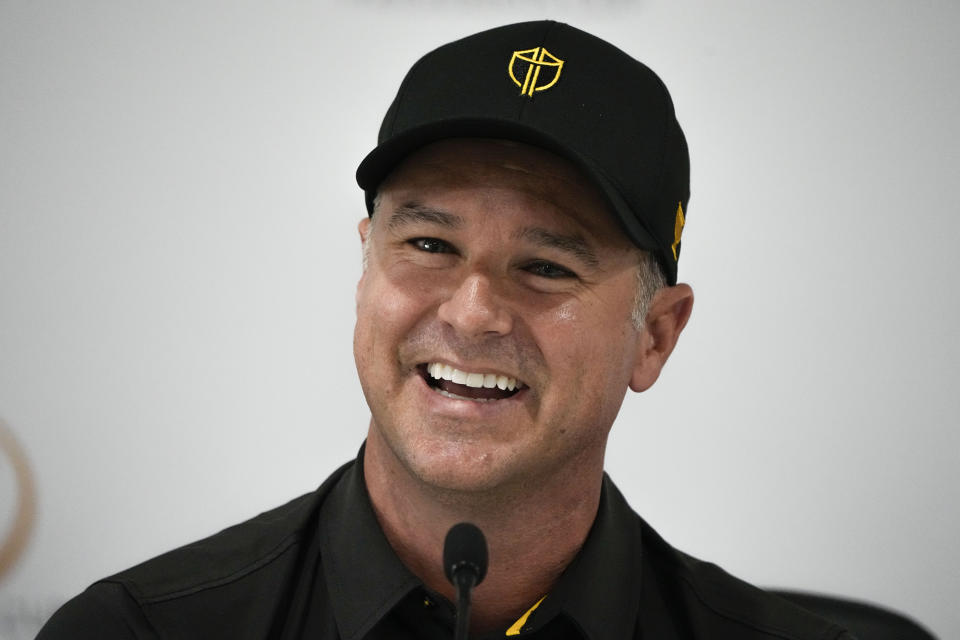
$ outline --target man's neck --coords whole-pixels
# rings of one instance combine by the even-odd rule
[[[504,628],[510,625],[549,591],[583,544],[596,516],[602,481],[602,461],[584,477],[578,478],[575,469],[566,469],[562,477],[536,483],[536,490],[527,485],[523,491],[484,492],[465,495],[429,487],[413,477],[371,429],[364,456],[365,481],[376,516],[390,544],[403,564],[422,580],[427,587],[453,601],[455,594],[443,571],[442,552],[446,532],[456,523],[466,521],[476,524],[485,534],[489,550],[489,566],[486,578],[473,592],[471,611],[471,629],[476,632]]]

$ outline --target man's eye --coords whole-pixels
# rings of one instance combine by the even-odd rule
[[[435,238],[415,238],[408,241],[413,246],[422,251],[430,253],[448,253],[453,251],[450,245],[443,241]]]
[[[565,268],[549,262],[537,261],[526,266],[525,269],[532,274],[542,277],[554,279],[576,277],[576,274]]]

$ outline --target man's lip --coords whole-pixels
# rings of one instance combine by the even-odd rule
[[[415,367],[424,390],[431,399],[431,404],[436,402],[445,407],[444,411],[448,411],[453,407],[460,407],[455,409],[455,413],[466,412],[464,416],[471,415],[479,410],[479,415],[485,415],[490,411],[496,411],[497,406],[505,408],[517,401],[525,398],[530,390],[529,387],[518,387],[506,397],[485,401],[477,401],[477,399],[466,397],[452,397],[439,392],[433,383],[437,382],[426,372],[426,365]],[[468,406],[473,408],[467,410]]]

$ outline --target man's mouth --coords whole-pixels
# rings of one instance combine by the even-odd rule
[[[500,374],[462,371],[442,363],[434,362],[419,365],[420,373],[430,387],[440,394],[454,399],[480,401],[481,402],[506,399],[526,388],[525,384],[517,379]]]

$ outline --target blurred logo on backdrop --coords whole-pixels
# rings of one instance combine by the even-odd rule
[[[0,419],[0,475],[4,480],[4,486],[0,485],[0,563],[0,580],[14,565],[25,549],[32,530],[36,509],[36,497],[34,481],[25,453],[6,422]],[[6,479],[12,479],[13,483],[8,483]]]

